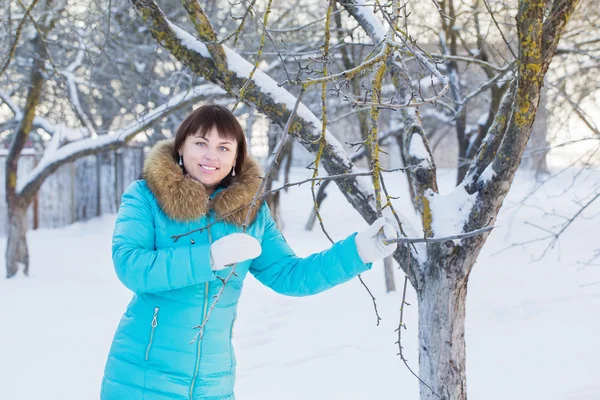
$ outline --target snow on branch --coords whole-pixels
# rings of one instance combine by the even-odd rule
[[[39,128],[43,130],[51,136],[53,136],[60,128],[63,137],[77,139],[82,137],[81,132],[79,131],[73,130],[61,124],[57,125],[40,116],[35,116],[32,123],[32,128]],[[0,99],[8,105],[14,115],[12,121],[19,123],[23,117],[23,112],[18,105],[13,102],[8,95],[0,90]]]
[[[217,84],[234,96],[247,83],[254,65],[223,44],[227,65],[225,69],[216,68],[205,45],[188,33],[180,29],[176,29],[153,0],[129,0],[138,10],[153,36],[181,62],[206,79]],[[259,69],[254,74],[244,96],[244,101],[251,103],[261,112],[278,125],[284,126],[297,99],[294,95],[278,85],[276,81]],[[372,186],[368,178],[352,180],[335,181],[341,191],[352,205],[363,215],[368,222],[372,222],[376,217]],[[309,152],[314,153],[318,150],[318,140],[321,135],[321,121],[303,104],[299,104],[294,124],[290,129],[290,135],[294,136]],[[325,135],[326,143],[324,149],[325,159],[323,164],[326,171],[331,175],[359,172],[337,139],[328,130]]]
[[[18,120],[18,121],[22,119],[23,115],[23,114],[19,106],[10,99],[10,97],[1,90],[0,91],[0,98],[10,109],[13,113],[14,114],[14,118],[12,119]]]
[[[92,122],[85,112],[80,102],[78,89],[77,88],[75,76],[75,70],[80,67],[84,59],[85,49],[83,42],[81,38],[84,35],[80,34],[79,39],[79,47],[76,59],[64,70],[60,73],[65,77],[69,94],[70,103],[72,104],[78,117],[87,130],[87,136],[95,137],[97,134]]]
[[[370,37],[375,37],[379,41],[385,38],[386,30],[381,21],[369,7],[369,6],[365,0],[345,0],[339,2],[346,7],[350,5],[355,9],[353,16],[367,32]]]
[[[222,90],[211,85],[204,84],[195,87],[187,91],[174,96],[164,104],[143,115],[140,119],[117,131],[95,137],[87,138],[74,141],[57,148],[50,147],[43,155],[36,167],[24,178],[17,183],[17,193],[26,197],[37,189],[44,179],[63,164],[81,156],[92,154],[119,147],[139,133],[167,115],[200,98],[212,94],[223,94]]]

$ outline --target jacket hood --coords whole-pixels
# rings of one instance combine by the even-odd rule
[[[235,210],[245,205],[249,205],[260,186],[262,179],[262,170],[258,163],[250,157],[246,157],[241,173],[234,177],[229,186],[217,192],[215,196],[211,199],[202,184],[183,172],[181,168],[173,158],[174,143],[172,139],[160,141],[151,149],[144,162],[143,175],[149,188],[156,198],[160,207],[167,216],[177,221],[183,222],[196,220],[205,215],[211,209],[226,221],[239,226],[243,225],[247,213],[248,207],[231,214]],[[249,223],[253,222],[261,205],[262,199],[252,210]]]

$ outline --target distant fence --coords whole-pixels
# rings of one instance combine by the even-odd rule
[[[143,147],[126,147],[119,149],[81,158],[62,166],[46,179],[28,210],[29,225],[30,229],[47,228],[59,228],[78,221],[84,221],[103,214],[116,212],[119,206],[122,193],[132,181],[140,178],[143,166],[144,152]],[[0,236],[6,236],[8,231],[8,213],[5,192],[5,169],[6,153],[0,153]],[[19,160],[18,180],[26,176],[34,167],[38,158],[32,151],[24,151]]]

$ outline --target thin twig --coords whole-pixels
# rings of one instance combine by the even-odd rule
[[[314,178],[309,178],[301,181],[288,183],[278,188],[273,189],[264,193],[257,198],[257,202],[277,192],[293,186],[299,186],[305,183],[316,181],[326,181],[342,179],[350,179],[361,176],[371,176],[373,172],[368,170],[367,172],[351,173],[334,175]],[[241,206],[227,213],[220,216],[213,222],[203,227],[182,234],[170,236],[175,242],[182,237],[189,235],[196,232],[200,232],[225,219],[229,216],[234,214],[248,207],[250,203]],[[415,166],[410,166],[407,167],[388,170],[382,169],[385,172],[389,172],[404,171],[402,172],[410,171],[416,168]]]
[[[271,11],[272,0],[268,0],[268,1],[264,15],[263,28],[263,32],[260,39],[260,43],[255,63],[246,81],[242,87],[239,92],[238,99],[233,107],[232,112],[236,110],[243,98],[246,90],[252,80],[255,73],[260,63],[264,46],[267,29],[268,16]]]
[[[358,275],[359,280],[365,289],[366,289],[372,300],[377,320],[376,321],[377,326],[379,326],[380,322],[382,319],[379,314],[378,311],[376,300],[374,296],[363,280],[361,274]]]
[[[513,50],[505,36],[496,19],[494,13],[491,9],[487,1],[488,0],[483,0],[483,2],[490,16],[501,36],[515,60],[519,58],[518,57]]]
[[[327,128],[327,80],[323,80],[321,84],[322,117],[321,130],[321,134],[319,140],[319,147],[314,161],[313,178],[318,177],[319,167],[320,160],[327,142],[326,138]],[[329,51],[331,38],[330,32],[331,16],[335,0],[330,0],[326,15],[325,34],[325,40],[322,57],[324,62],[323,71],[324,78],[328,78],[329,71],[328,64]],[[311,181],[311,193],[313,200],[313,205],[317,219],[323,232],[331,243],[335,243],[326,230],[319,209],[319,205],[316,197],[315,188],[316,181]]]
[[[257,201],[265,185],[271,171],[272,171],[281,151],[282,151],[289,136],[289,130],[305,91],[303,87],[297,99],[293,109],[288,119],[281,139],[265,174],[265,176],[261,183],[250,204],[243,226],[243,230],[245,233],[253,208],[257,206]],[[200,325],[193,327],[199,331],[189,343],[193,343],[197,340],[203,340],[205,327],[213,310],[220,299],[229,280],[235,275],[236,263],[231,267],[231,271],[225,279],[221,278],[222,286],[218,293],[214,296],[214,300],[203,321]]]
[[[403,238],[387,239],[388,242],[407,243],[431,243],[442,242],[459,239],[467,238],[483,234],[495,228],[497,226],[490,226],[483,228],[460,234],[442,237],[415,238]]]

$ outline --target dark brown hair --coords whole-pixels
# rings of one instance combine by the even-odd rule
[[[242,128],[237,119],[226,107],[219,105],[208,105],[204,105],[192,111],[184,120],[178,128],[174,141],[173,159],[178,162],[179,155],[178,151],[183,145],[187,137],[198,134],[204,138],[212,128],[216,128],[220,138],[224,139],[237,141],[237,147],[235,167],[234,167],[236,175],[240,175],[242,171],[244,162],[247,156],[247,147],[245,135]],[[230,172],[221,182],[220,186],[228,187],[233,179]]]

